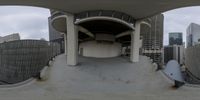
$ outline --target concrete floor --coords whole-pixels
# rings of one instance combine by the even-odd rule
[[[22,86],[11,88],[0,88],[0,100],[53,100],[199,100],[200,96],[200,88],[186,87],[186,86],[176,89],[171,88],[171,84],[159,73],[161,72],[155,72],[153,66],[150,61],[147,57],[140,57],[140,62],[136,63],[129,63],[127,58],[117,57],[119,58],[109,58],[105,59],[89,58],[79,57],[80,64],[77,66],[67,66],[66,61],[66,57],[63,55],[59,55],[55,60],[53,64],[49,70],[49,79],[45,81],[33,81],[28,84]]]

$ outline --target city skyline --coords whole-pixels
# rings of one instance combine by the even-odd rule
[[[0,24],[1,28],[0,32],[0,36],[3,36],[8,35],[14,33],[20,33],[22,39],[37,39],[44,38],[49,41],[48,32],[48,18],[50,15],[49,10],[44,8],[33,7],[25,6],[3,6],[1,7],[0,8],[0,16],[2,17],[0,20]],[[186,29],[189,25],[189,24],[194,22],[198,24],[200,24],[200,20],[198,18],[200,10],[200,7],[185,7],[187,8],[182,8],[169,11],[163,13],[164,15],[164,38],[163,42],[164,45],[168,45],[168,33],[173,32],[182,32],[183,34],[183,42],[186,42]],[[184,14],[188,11],[187,15]],[[12,23],[15,22],[14,24]]]
[[[186,30],[188,26],[189,26],[191,22],[192,23],[200,24],[200,18],[199,20],[200,12],[200,6],[197,6],[193,7],[186,7],[173,10],[168,11],[163,13],[165,17],[164,20],[164,45],[168,45],[169,41],[168,40],[168,33],[173,32],[182,32],[183,34],[183,42],[186,42]]]
[[[44,8],[33,7],[27,6],[0,6],[0,17],[1,15],[0,24],[0,36],[4,36],[15,33],[19,33],[21,37],[21,39],[39,39],[44,38],[45,40],[49,40],[48,35],[48,18],[50,15],[49,10]]]

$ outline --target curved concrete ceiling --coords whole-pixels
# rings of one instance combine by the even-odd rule
[[[60,16],[62,17],[58,18],[55,19],[51,22],[53,27],[54,27],[54,29],[60,32],[65,33],[66,33],[66,17],[64,17]]]
[[[96,33],[111,34],[116,35],[120,33],[124,32],[128,30],[133,30],[132,28],[128,26],[123,24],[124,23],[119,23],[114,21],[104,20],[89,20],[91,21],[87,21],[79,24],[81,26],[85,28],[91,32],[92,33],[96,34]]]
[[[0,0],[0,5],[18,5],[35,6],[49,8],[62,11],[73,13],[77,13],[89,10],[114,10],[126,13],[132,16],[136,19],[141,19],[143,18],[152,16],[158,13],[160,13],[169,10],[181,7],[192,6],[200,5],[200,0]]]

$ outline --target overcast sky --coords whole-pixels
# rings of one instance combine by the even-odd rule
[[[48,18],[50,15],[49,11],[48,9],[32,7],[7,6],[1,6],[0,9],[0,36],[3,36],[14,33],[20,33],[21,38],[24,39],[36,39],[45,38],[47,41],[48,39]]]
[[[48,9],[33,7],[26,7],[20,6],[22,7],[12,6],[1,6],[0,9],[0,36],[3,36],[14,33],[20,33],[21,38],[24,39],[37,39],[44,38],[48,41],[48,18],[50,14]],[[186,7],[188,8],[184,8],[168,11],[169,12],[164,12],[165,19],[164,20],[164,45],[168,45],[168,33],[171,32],[182,32],[184,33],[183,37],[185,42],[185,37],[186,29],[191,22],[195,23],[200,24],[200,7]]]
[[[195,23],[200,24],[200,6],[198,7],[191,7],[181,8],[169,11],[164,13],[165,18],[164,23],[164,45],[168,45],[168,33],[171,32],[183,32],[183,38],[185,43],[186,35],[186,30],[189,25],[191,22]]]

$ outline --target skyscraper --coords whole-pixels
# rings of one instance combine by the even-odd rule
[[[192,23],[188,26],[187,31],[187,39],[186,37],[187,41],[186,39],[187,45],[187,47],[193,46],[197,44],[199,44],[200,40],[200,25],[193,23]]]
[[[171,32],[173,33],[169,33],[169,45],[183,45],[183,37],[181,32]]]
[[[162,56],[163,40],[163,26],[164,16],[163,14],[159,14],[155,16],[154,16],[148,19],[150,20],[151,27],[150,27],[146,25],[141,25],[141,37],[143,41],[142,44],[141,52],[143,56],[144,55],[150,57],[154,62],[159,63],[162,61]]]
[[[168,61],[172,60],[176,60],[179,64],[183,64],[184,60],[184,47],[185,49],[184,45],[168,45],[170,46],[165,46],[164,49],[164,63],[167,64],[168,62]]]

